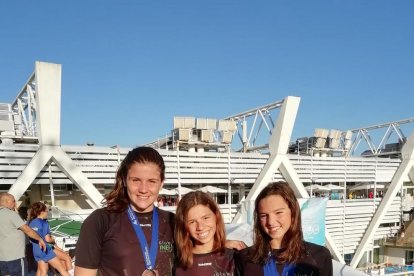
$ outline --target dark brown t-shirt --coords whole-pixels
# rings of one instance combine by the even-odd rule
[[[329,250],[322,246],[311,243],[305,242],[306,254],[300,259],[296,265],[295,270],[292,276],[333,276],[332,259]],[[240,276],[260,276],[264,275],[263,266],[252,262],[249,258],[251,247],[249,247],[235,254],[236,270],[235,275]],[[283,265],[276,265],[280,275],[283,269]],[[277,255],[276,251],[271,254]]]
[[[110,212],[105,209],[97,209],[83,223],[78,241],[76,247],[76,252],[75,265],[80,267],[92,269],[98,269],[98,275],[103,276],[109,276],[122,275],[126,276],[141,275],[145,268],[144,259],[138,239],[130,222],[126,212],[118,213]],[[174,214],[159,209],[159,225],[158,250],[155,269],[157,270],[159,276],[171,276],[174,262],[174,257],[175,253],[173,236],[174,220]],[[141,226],[146,237],[148,245],[151,246],[152,212],[142,214],[135,212]]]
[[[225,252],[220,252],[201,254],[193,254],[193,265],[185,270],[179,266],[175,268],[175,276],[194,276],[192,275],[201,276],[233,276],[234,274],[235,265],[233,255],[233,250],[229,249],[225,249]]]

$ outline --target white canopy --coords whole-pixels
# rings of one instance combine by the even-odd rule
[[[325,187],[329,189],[330,190],[342,190],[346,188],[343,187],[338,185],[332,184],[328,184],[323,187]]]
[[[227,193],[227,190],[216,187],[214,186],[209,185],[205,186],[197,190],[204,192],[213,193],[213,194],[218,193]]]
[[[354,187],[350,188],[350,190],[363,190],[374,189],[374,185],[375,186],[373,183],[368,183],[370,184],[361,184]],[[376,184],[376,190],[377,189],[384,189],[385,187],[385,185],[381,184]]]
[[[329,191],[329,188],[327,188],[324,186],[317,184],[313,184],[308,186],[305,188],[309,191]]]
[[[159,195],[176,195],[176,192],[173,190],[167,190],[169,189],[162,188],[159,193]]]
[[[187,194],[188,193],[193,191],[195,191],[191,189],[186,187],[181,186],[180,189],[181,195]],[[174,190],[176,195],[180,194],[179,193],[178,189],[180,188],[176,187]]]

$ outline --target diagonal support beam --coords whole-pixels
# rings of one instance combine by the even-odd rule
[[[279,170],[282,175],[286,181],[290,184],[295,193],[298,198],[309,198],[309,195],[305,188],[303,184],[300,180],[292,164],[291,163],[289,157],[285,156],[280,165]],[[345,261],[342,256],[340,252],[336,246],[329,232],[325,226],[325,236],[326,244],[334,258],[345,265]]]
[[[369,243],[372,239],[374,234],[378,227],[383,217],[384,217],[397,193],[401,188],[404,178],[408,175],[412,181],[414,174],[414,132],[409,138],[403,147],[402,152],[402,161],[399,167],[395,173],[393,177],[390,185],[372,219],[358,247],[350,264],[352,267],[356,268],[360,261],[363,255],[366,250]]]
[[[103,196],[101,194],[83,173],[76,165],[74,161],[59,147],[55,147],[53,150],[53,154],[52,159],[56,164],[73,183],[90,199],[94,206],[92,207],[98,208],[102,207]]]
[[[265,185],[266,186],[271,180],[273,175],[277,170],[284,156],[286,155],[298,109],[300,100],[300,98],[288,96],[284,100],[278,118],[277,122],[272,132],[269,142],[270,155],[267,161],[246,198],[246,201],[254,200]],[[242,216],[241,210],[239,210],[233,219],[233,223],[237,223],[241,220]]]
[[[9,193],[13,194],[17,198],[21,197],[38,175],[47,163],[51,160],[56,163],[56,164],[69,179],[84,193],[88,196],[95,208],[101,207],[103,197],[100,193],[77,166],[73,160],[59,147],[55,146],[41,146],[38,151],[28,165],[23,171],[19,177],[9,190]]]
[[[52,153],[47,151],[42,150],[42,147],[40,147],[25,169],[22,172],[16,181],[11,187],[8,192],[13,195],[16,199],[19,199],[32,183],[46,164],[49,162],[52,156]]]

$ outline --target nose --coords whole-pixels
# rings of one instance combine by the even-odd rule
[[[201,221],[196,221],[196,230],[200,230],[204,227],[201,227],[205,224]]]
[[[138,192],[143,193],[143,194],[147,193],[148,189],[148,185],[144,182],[140,182],[142,183],[139,183],[138,188]]]
[[[276,222],[276,217],[272,214],[270,214],[267,218],[266,224],[270,226],[274,226]]]

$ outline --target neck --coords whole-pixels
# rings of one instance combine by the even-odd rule
[[[209,244],[198,244],[194,245],[193,250],[192,248],[192,253],[197,254],[202,254],[209,253],[213,251],[213,243]]]
[[[137,208],[132,204],[129,205],[132,207],[132,210],[138,213],[148,213],[153,211],[154,207],[154,205],[152,205],[148,208],[144,210],[142,209]]]
[[[282,247],[282,241],[280,240],[273,239],[270,241],[270,245],[272,249],[281,249]]]

